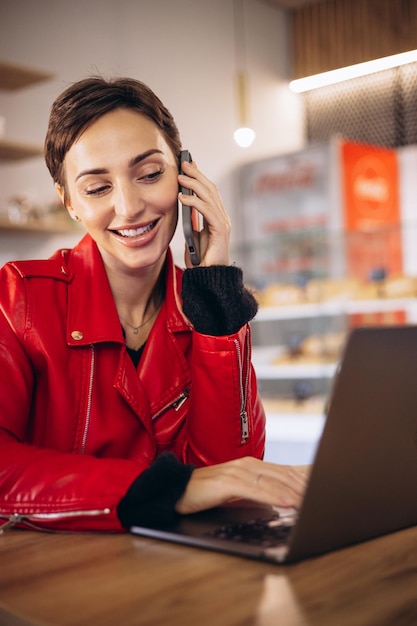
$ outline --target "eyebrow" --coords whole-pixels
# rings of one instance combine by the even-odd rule
[[[133,167],[150,156],[154,154],[163,154],[162,150],[156,149],[151,149],[132,158],[128,163],[129,168]],[[94,169],[84,170],[79,173],[74,181],[77,181],[84,176],[89,175],[96,175],[105,174],[109,171],[105,168],[92,168]]]

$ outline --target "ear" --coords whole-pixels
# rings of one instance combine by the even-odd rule
[[[76,221],[80,221],[79,220],[78,216],[76,216],[74,210],[69,204],[65,196],[65,191],[63,187],[58,183],[55,183],[55,188],[65,208],[68,212],[71,218]]]

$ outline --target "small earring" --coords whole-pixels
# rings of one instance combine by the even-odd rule
[[[73,215],[72,218],[74,221],[79,222],[81,221],[79,217],[77,215]]]

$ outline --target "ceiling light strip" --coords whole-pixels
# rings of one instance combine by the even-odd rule
[[[304,78],[292,80],[289,84],[290,90],[296,93],[300,93],[366,75],[417,61],[417,49],[353,65],[310,76]]]

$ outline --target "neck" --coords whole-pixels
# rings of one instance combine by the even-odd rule
[[[115,267],[111,264],[107,263],[105,258],[103,258],[106,271],[117,309],[125,317],[130,312],[145,312],[157,286],[164,267],[165,258],[162,258],[157,264],[150,267],[138,270]]]
[[[145,342],[159,311],[163,300],[164,290],[164,258],[158,265],[144,271],[128,273],[120,272],[105,264],[107,274],[119,317],[125,332],[127,346],[137,349]]]

